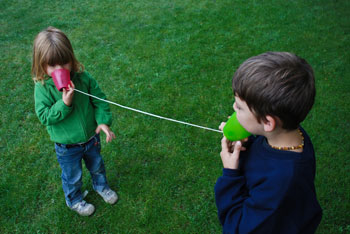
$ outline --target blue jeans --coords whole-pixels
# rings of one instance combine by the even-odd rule
[[[82,165],[81,161],[84,160],[86,167],[90,172],[93,184],[93,189],[96,191],[102,191],[109,188],[106,177],[106,173],[103,160],[100,154],[101,148],[100,141],[100,137],[98,133],[91,139],[82,145],[68,145],[55,143],[55,148],[58,161],[62,170],[62,185],[67,205],[70,207],[83,200],[83,196],[81,191],[82,181]]]

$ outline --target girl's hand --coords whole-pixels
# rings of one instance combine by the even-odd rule
[[[100,124],[100,126],[99,124],[95,131],[97,134],[100,133],[101,129],[106,135],[106,141],[107,143],[112,141],[112,139],[116,138],[115,134],[111,131],[108,125],[104,124]]]
[[[73,82],[71,81],[72,82],[68,85],[68,89],[67,91],[64,87],[63,90],[62,99],[66,106],[71,106],[74,94],[74,89],[75,87]]]

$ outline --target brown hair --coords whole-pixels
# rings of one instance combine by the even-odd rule
[[[267,52],[250,58],[240,65],[233,78],[232,85],[234,94],[246,102],[251,111],[253,112],[259,122],[262,120],[266,122],[266,116],[269,115],[277,117],[282,121],[282,128],[289,130],[296,129],[305,118],[313,106],[316,92],[315,87],[314,74],[311,66],[303,59],[293,54],[285,52]]]
[[[78,61],[75,57],[72,46],[69,40],[65,34],[61,31],[53,27],[48,27],[48,28],[40,32],[36,37],[34,41],[33,48],[32,74],[34,81],[42,81],[46,79],[46,70],[47,66],[62,65],[69,63],[71,63],[72,71],[77,72],[82,72],[84,69],[83,65],[80,63]]]

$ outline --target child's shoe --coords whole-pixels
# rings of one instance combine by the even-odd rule
[[[76,211],[79,215],[84,216],[90,216],[95,211],[95,207],[91,204],[87,203],[85,200],[81,200],[83,201],[79,202],[70,208],[71,210]]]
[[[109,189],[105,189],[101,192],[97,191],[98,194],[103,198],[106,203],[112,204],[116,203],[117,199],[118,201],[118,196],[117,196],[116,192],[112,191],[114,190]]]

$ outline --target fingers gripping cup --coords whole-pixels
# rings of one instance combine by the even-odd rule
[[[226,124],[223,129],[224,136],[229,140],[232,141],[236,141],[241,140],[250,136],[252,134],[250,133],[244,129],[238,121],[236,117],[236,112],[235,112],[226,123]]]
[[[68,89],[68,85],[69,85],[71,81],[70,80],[70,71],[66,69],[55,69],[51,74],[52,77],[55,85],[58,90],[62,92],[63,88]]]

